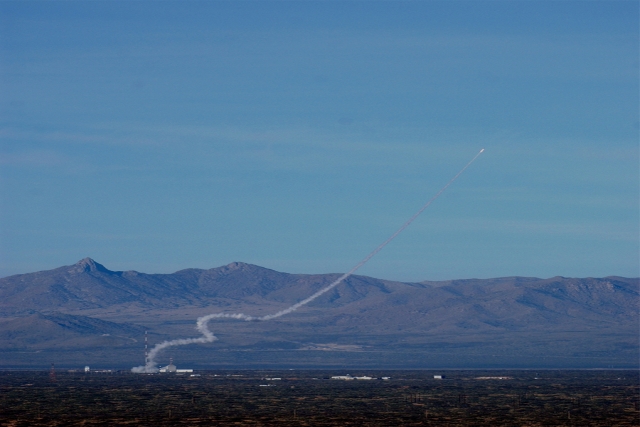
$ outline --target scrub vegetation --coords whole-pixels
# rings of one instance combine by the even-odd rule
[[[336,380],[329,377],[346,373],[335,371],[203,371],[192,374],[132,374],[128,372],[56,372],[54,377],[43,371],[0,371],[0,426],[110,425],[206,425],[377,426],[470,425],[483,426],[510,425],[533,426],[636,426],[640,415],[639,371],[390,371],[350,371],[352,376],[391,377],[387,380]],[[444,375],[444,379],[434,379],[434,375]]]

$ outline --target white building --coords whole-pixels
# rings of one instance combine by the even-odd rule
[[[170,358],[170,364],[164,367],[161,367],[158,371],[158,372],[163,373],[174,373],[178,374],[183,373],[193,373],[193,369],[179,369],[173,364],[173,360],[174,359]]]
[[[162,373],[176,373],[177,369],[175,365],[171,364],[168,365],[159,369],[159,372]]]
[[[348,374],[344,376],[332,376],[331,379],[334,380],[354,380],[355,378]]]
[[[165,367],[159,369],[159,372],[162,373],[176,373],[177,369],[177,367],[173,364],[173,360],[174,359],[170,358],[170,364]]]

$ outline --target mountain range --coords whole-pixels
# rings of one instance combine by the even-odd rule
[[[613,276],[601,278],[547,278],[512,277],[407,283],[354,275],[311,303],[286,316],[266,322],[220,321],[209,325],[219,339],[215,343],[174,347],[161,354],[160,363],[173,356],[177,363],[202,368],[231,367],[279,367],[494,368],[638,368],[639,354],[639,279]],[[88,257],[71,266],[0,278],[0,368],[46,367],[51,363],[72,367],[89,365],[122,369],[143,363],[145,329],[151,345],[167,339],[199,336],[194,328],[196,317],[216,312],[242,312],[256,317],[273,313],[302,300],[338,278],[340,274],[289,274],[239,262],[212,269],[184,269],[171,274],[147,274],[134,271],[112,271]]]

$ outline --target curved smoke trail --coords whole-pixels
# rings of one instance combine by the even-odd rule
[[[155,358],[159,352],[168,347],[200,343],[211,343],[218,339],[208,328],[208,322],[213,319],[220,318],[229,318],[250,321],[265,321],[275,319],[290,313],[311,302],[317,298],[335,287],[354,273],[366,263],[404,230],[448,188],[477,158],[485,149],[481,149],[459,172],[392,235],[369,254],[349,271],[341,276],[329,285],[321,289],[307,298],[285,309],[269,315],[255,317],[241,313],[216,313],[207,315],[197,319],[196,328],[203,336],[196,338],[178,339],[166,341],[158,344],[150,351],[145,365],[132,368],[132,372],[139,373],[154,373],[158,371]]]

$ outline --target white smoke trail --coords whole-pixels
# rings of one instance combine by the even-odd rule
[[[197,319],[196,328],[202,335],[202,337],[196,338],[180,339],[165,341],[157,345],[150,351],[145,365],[132,368],[132,372],[137,373],[154,373],[158,371],[155,358],[160,351],[169,347],[189,344],[202,343],[209,343],[217,340],[217,338],[208,328],[208,322],[213,319],[218,318],[229,318],[250,321],[254,320],[263,321],[271,320],[286,315],[311,302],[317,298],[335,287],[357,271],[404,230],[448,188],[477,158],[485,149],[481,149],[470,162],[465,165],[460,171],[391,236],[370,253],[361,261],[349,271],[341,276],[329,285],[321,289],[307,298],[287,308],[270,315],[255,317],[241,313],[216,313],[207,315]]]

